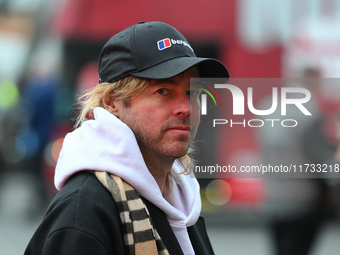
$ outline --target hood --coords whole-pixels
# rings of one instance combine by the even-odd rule
[[[193,252],[186,228],[196,223],[201,211],[201,202],[199,190],[199,185],[196,179],[189,175],[179,174],[175,174],[172,183],[172,189],[170,195],[164,198],[155,180],[149,171],[144,161],[133,132],[130,128],[111,113],[100,107],[94,109],[94,120],[89,120],[84,122],[81,127],[66,135],[56,168],[55,177],[55,185],[58,190],[62,188],[67,179],[76,172],[84,170],[93,170],[106,171],[120,177],[132,185],[141,196],[145,198],[158,207],[165,213],[172,228],[183,250],[184,254],[193,254]],[[174,173],[183,171],[182,167],[175,161],[173,168]]]

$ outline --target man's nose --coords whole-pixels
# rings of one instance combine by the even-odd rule
[[[174,115],[177,116],[185,116],[190,115],[191,109],[190,100],[188,96],[186,95],[181,97],[176,100],[174,110]]]

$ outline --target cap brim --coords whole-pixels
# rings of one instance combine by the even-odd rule
[[[131,75],[138,77],[153,79],[165,79],[173,77],[178,75],[194,66],[198,67],[200,78],[226,78],[226,82],[229,77],[229,73],[225,66],[219,61],[215,59],[209,58],[185,57],[180,57],[173,59],[169,60],[144,70],[137,72],[131,73]]]

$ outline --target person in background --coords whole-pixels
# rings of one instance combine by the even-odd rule
[[[306,255],[311,254],[323,226],[333,213],[333,206],[329,198],[333,195],[331,179],[322,173],[316,177],[306,173],[298,178],[267,178],[266,183],[268,191],[269,217],[269,227],[272,235],[274,255]],[[300,123],[294,128],[275,127],[261,128],[258,132],[265,161],[272,165],[297,165],[312,164],[316,165],[333,164],[334,144],[326,135],[325,127],[328,123],[316,99],[320,79],[319,68],[312,66],[306,66],[300,69],[299,77],[286,85],[305,88],[309,90],[315,99],[309,101],[305,106],[314,114],[305,118],[293,105],[288,108],[286,118],[297,119]],[[274,119],[280,119],[280,112],[270,115]],[[267,98],[263,105],[269,105]]]

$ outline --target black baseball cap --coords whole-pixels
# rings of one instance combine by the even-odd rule
[[[197,57],[190,45],[183,35],[173,27],[163,22],[141,22],[128,28],[110,38],[104,46],[99,57],[99,83],[106,82],[112,83],[120,79],[130,75],[138,77],[153,79],[165,79],[173,77],[187,70],[196,65],[198,68],[199,74],[201,78],[229,78],[229,74],[227,69],[220,61],[210,58],[201,58]]]

